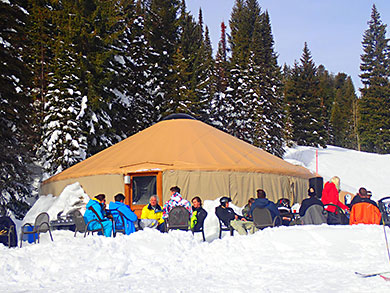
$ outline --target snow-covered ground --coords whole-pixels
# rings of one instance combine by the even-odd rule
[[[214,207],[219,203],[215,201],[205,201],[204,208],[210,212],[205,224],[207,242],[201,242],[201,235],[193,236],[190,232],[174,231],[163,234],[149,228],[127,236],[120,235],[116,238],[107,238],[100,236],[74,237],[71,231],[53,231],[54,242],[44,233],[40,244],[23,244],[23,248],[9,249],[0,245],[0,292],[219,292],[390,292],[390,283],[379,277],[361,278],[354,272],[373,273],[390,271],[390,264],[387,252],[383,226],[369,225],[345,226],[301,226],[268,228],[253,235],[217,238],[218,224],[214,215]],[[335,175],[340,176],[343,190],[355,193],[360,186],[365,186],[374,193],[376,199],[389,194],[385,178],[390,172],[390,157],[363,153],[332,147],[319,150],[319,173],[326,180]],[[85,201],[85,195],[75,183],[67,188],[59,198],[41,198],[30,211],[25,220],[32,219],[39,210],[47,210],[53,218],[59,210],[67,211]],[[286,159],[299,163],[315,172],[315,148],[299,147],[287,150]],[[385,229],[390,239],[390,229]],[[234,207],[238,212],[240,207]]]

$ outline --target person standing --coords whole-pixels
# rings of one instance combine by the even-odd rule
[[[321,200],[324,205],[331,204],[337,205],[339,207],[343,210],[347,211],[349,208],[341,202],[340,202],[339,198],[340,184],[340,178],[336,176],[335,176],[331,178],[329,182],[325,183],[325,185],[323,189],[322,194]],[[337,208],[333,206],[329,206],[325,208],[328,212],[335,213]]]

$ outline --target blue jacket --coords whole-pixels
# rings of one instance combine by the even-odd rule
[[[87,209],[84,215],[85,222],[87,223],[92,220],[94,219],[98,219],[99,220],[96,215],[93,211],[88,208],[91,207],[92,207],[100,217],[100,220],[102,220],[106,217],[104,217],[104,212],[102,206],[98,201],[94,199],[90,199],[86,206],[86,210]]]
[[[256,207],[262,208],[266,208],[270,211],[272,219],[273,219],[277,216],[281,216],[280,215],[279,211],[276,205],[271,201],[265,198],[258,198],[252,203],[250,212],[251,216],[253,211]]]
[[[110,202],[109,207],[110,210],[114,218],[116,227],[121,227],[121,229],[124,225],[126,235],[128,235],[134,232],[135,232],[135,227],[134,222],[138,221],[137,220],[137,217],[135,213],[131,211],[130,207],[125,204],[121,202]],[[124,216],[124,219],[125,223],[122,223],[122,219],[116,211],[116,210],[121,212]]]

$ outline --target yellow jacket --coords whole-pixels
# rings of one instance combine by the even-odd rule
[[[141,219],[153,219],[157,220],[159,224],[161,224],[165,221],[162,219],[162,215],[163,215],[161,207],[157,204],[156,209],[153,209],[151,205],[149,204],[147,205],[145,205],[142,210]]]

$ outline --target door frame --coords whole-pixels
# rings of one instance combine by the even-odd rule
[[[145,205],[136,205],[132,204],[133,200],[132,188],[133,184],[133,177],[152,176],[156,176],[156,191],[158,198],[159,202],[158,202],[161,207],[162,207],[163,202],[162,193],[162,171],[149,171],[145,172],[136,172],[124,174],[127,176],[130,176],[130,184],[124,184],[125,186],[125,204],[129,205],[132,211],[133,210],[134,211],[138,218],[142,217],[141,216],[143,206]]]

